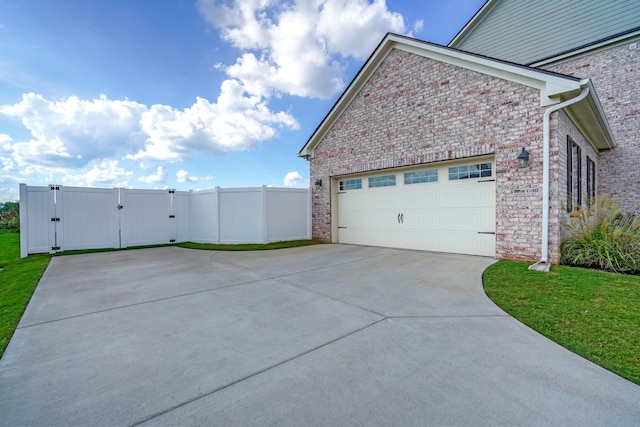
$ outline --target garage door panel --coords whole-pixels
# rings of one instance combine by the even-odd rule
[[[363,188],[339,193],[338,202],[338,242],[347,243],[491,256],[495,256],[495,181],[486,178],[449,180],[446,165],[439,168],[439,181],[415,184],[404,184],[403,172],[396,172],[396,186],[368,188],[366,176],[362,178]],[[386,171],[385,175],[394,174]]]

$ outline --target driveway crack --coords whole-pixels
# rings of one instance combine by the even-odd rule
[[[163,410],[150,415],[129,425],[132,427],[141,425],[156,418],[160,417],[177,409],[219,392],[257,376],[286,364],[339,341],[363,331],[388,319],[384,317],[364,326],[356,329],[317,346],[290,357],[240,378],[192,398]]]

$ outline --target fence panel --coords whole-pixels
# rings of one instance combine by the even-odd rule
[[[263,187],[209,190],[193,192],[178,192],[171,190],[108,189],[52,186],[46,187],[31,187],[20,184],[21,256],[58,250],[89,249],[136,246],[187,241],[202,243],[263,243],[286,240],[311,238],[310,189],[273,188]]]
[[[265,243],[279,241],[308,239],[311,238],[309,229],[311,216],[310,209],[309,190],[305,189],[275,188],[266,188],[267,201],[266,205],[267,209],[267,238]]]
[[[55,239],[55,222],[50,219],[56,217],[55,210],[55,193],[50,186],[43,187],[39,186],[27,186],[21,183],[20,188],[20,227],[21,249],[21,257],[25,257],[29,254],[50,252],[56,246]]]
[[[219,189],[213,190],[195,191],[190,193],[189,222],[189,240],[196,243],[220,243],[219,232],[219,219],[218,201]]]
[[[56,214],[60,220],[57,224],[57,243],[61,250],[72,250],[106,248],[120,248],[118,226],[118,189],[109,189],[59,186],[56,199]]]
[[[171,195],[168,190],[146,190],[122,189],[120,193],[120,203],[122,207],[120,214],[121,248],[136,246],[169,243],[172,237],[170,229]]]
[[[237,188],[235,189],[219,189],[219,215],[220,243],[261,243],[265,241],[264,230],[263,211],[263,188]]]

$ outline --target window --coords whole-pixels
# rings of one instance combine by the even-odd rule
[[[492,177],[492,163],[480,163],[478,164],[474,164],[461,166],[451,167],[448,169],[449,175],[449,180],[457,180],[478,178],[485,177]]]
[[[384,176],[370,177],[368,180],[369,188],[379,187],[392,186],[396,186],[396,175],[386,175]]]
[[[341,191],[348,190],[362,189],[362,180],[360,179],[348,179],[350,180],[346,180],[340,181],[339,186]]]
[[[438,182],[438,169],[429,169],[428,170],[424,170],[412,172],[408,172],[404,173],[404,184],[414,184],[432,182]]]
[[[595,162],[587,155],[587,183],[586,181],[587,187],[587,205],[590,207],[595,201],[596,176]]]
[[[581,147],[576,145],[576,157],[577,163],[576,161],[577,171],[577,198],[576,202],[579,208],[582,204],[582,164]]]
[[[567,212],[571,212],[573,209],[573,147],[574,143],[570,136],[567,136],[566,151],[567,160],[566,175],[567,192],[566,199],[567,204],[566,208]]]

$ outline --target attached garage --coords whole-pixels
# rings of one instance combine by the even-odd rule
[[[309,160],[312,191],[312,236],[324,242],[345,243],[539,261],[543,268],[560,260],[560,223],[566,215],[567,194],[579,193],[585,175],[574,165],[576,189],[567,185],[567,146],[583,161],[598,158],[595,149],[613,148],[614,142],[597,97],[590,81],[500,61],[388,33],[297,155]],[[525,151],[531,155],[527,165],[517,160]]]
[[[408,169],[392,169],[372,174],[360,174],[336,177],[332,181],[333,202],[332,217],[333,241],[345,243],[490,256],[495,255],[495,183],[493,159],[485,157],[463,162],[449,162]]]

